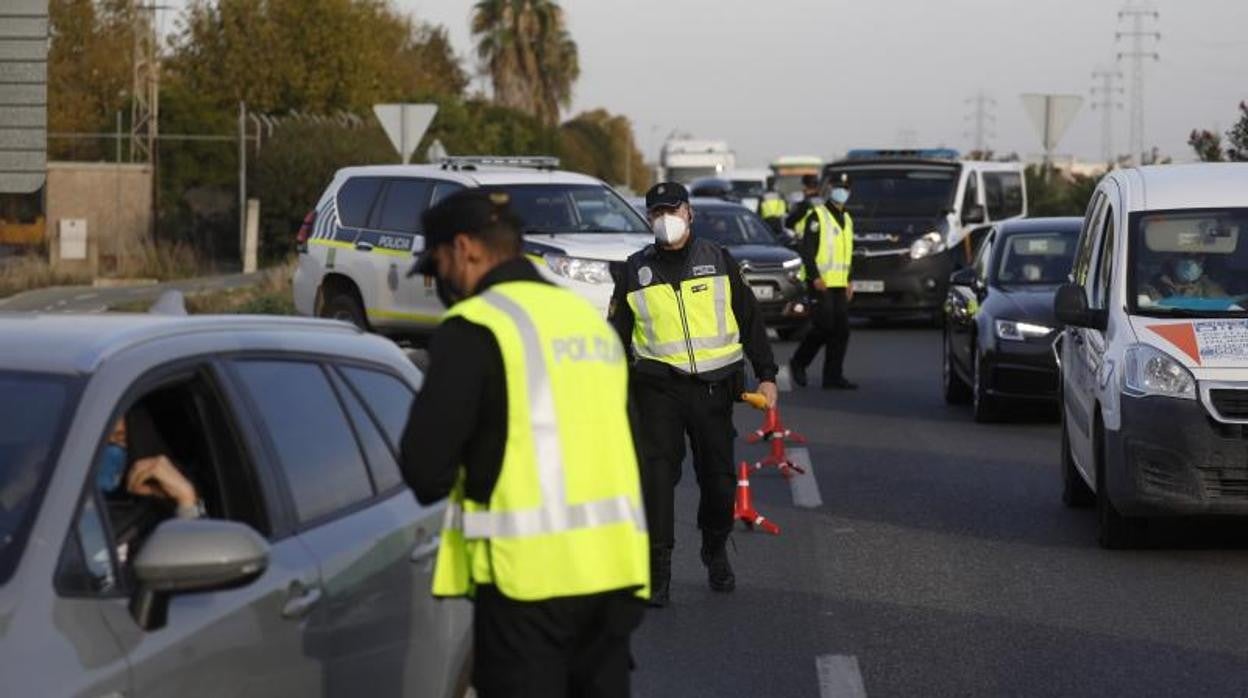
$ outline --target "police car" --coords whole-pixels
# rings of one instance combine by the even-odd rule
[[[335,318],[395,338],[427,336],[437,324],[443,311],[431,277],[406,277],[414,256],[425,249],[419,221],[425,210],[457,190],[486,186],[500,188],[510,195],[512,211],[523,221],[526,253],[546,278],[583,296],[605,315],[613,287],[612,267],[654,239],[644,219],[608,185],[594,177],[558,170],[559,160],[545,157],[510,158],[454,157],[437,164],[352,167],[339,170],[298,233],[299,262],[294,278],[294,300],[298,314]]]

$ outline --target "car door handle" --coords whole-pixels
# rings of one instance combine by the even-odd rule
[[[440,546],[440,535],[435,535],[426,541],[415,546],[410,555],[410,561],[414,563],[418,563],[426,561],[437,553]]]
[[[282,611],[282,617],[288,619],[299,619],[305,617],[322,598],[323,592],[319,586],[307,587],[300,585],[292,585],[291,594]]]
[[[358,251],[370,252],[374,249],[374,245],[370,243],[361,241],[355,243],[355,249]]]

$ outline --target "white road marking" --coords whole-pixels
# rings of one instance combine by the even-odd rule
[[[814,473],[809,454],[808,449],[804,448],[786,448],[789,457],[795,465],[803,469],[805,473],[793,472],[788,479],[794,504],[799,507],[808,508],[820,508],[823,504],[816,477]]]
[[[789,366],[785,365],[779,368],[777,375],[776,381],[778,389],[783,392],[792,391],[792,381]]]
[[[867,695],[856,656],[846,655],[821,655],[816,658],[816,667],[821,698],[866,698]]]

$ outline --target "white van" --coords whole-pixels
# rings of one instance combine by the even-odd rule
[[[1101,181],[1088,208],[1070,280],[1057,294],[1054,310],[1067,327],[1057,343],[1062,374],[1063,499],[1069,506],[1097,505],[1102,546],[1112,548],[1129,547],[1138,541],[1148,516],[1248,514],[1248,164],[1201,164],[1146,167],[1112,172]]]

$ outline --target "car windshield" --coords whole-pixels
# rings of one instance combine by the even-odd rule
[[[1060,284],[1066,282],[1071,269],[1079,230],[1060,231],[1012,234],[1004,238],[996,274],[995,281],[1004,285],[1031,284]]]
[[[756,180],[731,180],[731,184],[732,192],[741,196],[759,196],[764,192],[766,188],[763,182]]]
[[[645,222],[631,206],[608,187],[601,185],[532,184],[501,186],[511,196],[511,209],[521,219],[525,233],[650,233]]]
[[[865,220],[879,218],[904,217],[936,218],[942,215],[951,207],[958,179],[958,173],[954,168],[933,169],[855,169],[846,171],[851,178],[852,192],[847,207],[854,217]],[[833,177],[839,176],[841,171],[831,172]]]
[[[72,378],[39,374],[0,371],[0,426],[0,584],[7,582],[15,568],[53,463],[58,451],[75,396],[75,384]]]
[[[1134,303],[1133,311],[1150,315],[1244,316],[1248,305],[1248,208],[1135,213],[1131,218],[1129,299]]]
[[[695,237],[703,237],[725,246],[749,244],[777,244],[774,236],[764,222],[746,208],[734,208],[722,207],[711,209],[702,208],[696,211],[693,222],[692,231]]]

